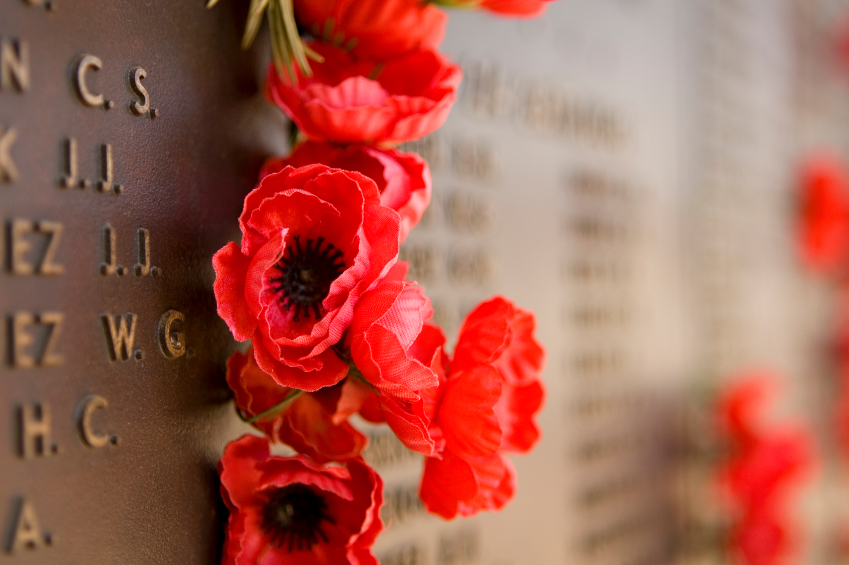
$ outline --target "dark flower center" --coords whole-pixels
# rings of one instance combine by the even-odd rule
[[[323,520],[333,525],[336,521],[327,513],[328,507],[323,497],[305,484],[296,483],[275,489],[271,494],[263,509],[262,518],[262,529],[275,547],[282,548],[285,543],[289,554],[295,549],[308,551],[321,539],[325,544],[329,541],[322,527]]]
[[[321,237],[307,240],[306,248],[302,248],[299,235],[293,236],[295,247],[287,246],[283,256],[274,266],[280,272],[280,276],[270,278],[274,292],[282,292],[280,299],[287,311],[294,307],[294,321],[298,322],[302,313],[305,318],[310,318],[310,309],[314,312],[316,320],[320,320],[325,312],[322,302],[328,294],[332,283],[345,269],[345,263],[341,260],[343,253],[328,242],[322,251],[325,239]]]

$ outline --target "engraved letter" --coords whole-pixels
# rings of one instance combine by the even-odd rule
[[[104,261],[100,266],[100,273],[104,276],[116,274],[117,268],[117,261],[116,238],[115,232],[109,223],[105,223],[103,230],[103,257]]]
[[[135,274],[139,277],[148,275],[151,271],[150,256],[150,240],[148,230],[144,229],[138,229],[137,233],[138,253],[138,263],[134,266]]]
[[[105,433],[99,433],[94,430],[92,424],[92,417],[95,410],[108,408],[108,402],[106,398],[96,395],[92,395],[83,399],[77,411],[78,417],[78,427],[80,435],[83,440],[88,446],[96,448],[105,446],[110,440],[110,436]]]
[[[21,500],[20,505],[11,539],[8,549],[9,553],[14,554],[25,549],[32,550],[38,549],[50,544],[50,535],[42,532],[35,512],[31,503],[25,500]]]
[[[184,332],[175,331],[172,327],[176,324],[184,321],[185,317],[181,312],[174,310],[169,310],[161,316],[158,329],[158,334],[161,351],[167,358],[172,359],[182,356],[186,353],[186,344]]]
[[[51,416],[49,404],[45,402],[40,404],[24,405],[20,407],[20,421],[21,429],[20,444],[21,454],[26,460],[39,456],[46,456],[58,453],[58,447],[51,441]]]
[[[103,144],[101,147],[101,179],[97,184],[97,190],[101,192],[106,192],[111,190],[113,177],[113,167],[112,146],[109,144]]]
[[[27,43],[22,41],[16,41],[2,40],[0,43],[0,90],[12,88],[13,80],[18,92],[28,91],[30,84],[29,52]]]
[[[135,67],[130,70],[130,87],[135,94],[141,98],[142,103],[133,100],[130,104],[130,109],[137,115],[142,115],[149,111],[150,103],[149,93],[140,81],[147,76],[146,71],[140,67]]]
[[[82,57],[77,64],[75,74],[75,85],[79,96],[83,103],[92,107],[103,105],[103,107],[107,109],[111,108],[113,104],[111,101],[105,100],[103,94],[93,94],[89,89],[86,81],[86,77],[89,69],[98,70],[102,69],[102,61],[96,56],[87,54]]]
[[[23,312],[13,314],[10,320],[11,340],[10,359],[12,366],[22,368],[29,368],[35,366],[35,357],[28,351],[28,347],[33,344],[34,338],[29,328],[34,324],[35,318],[31,313]]]
[[[39,264],[37,272],[42,275],[57,275],[63,273],[63,267],[54,262],[56,251],[60,241],[64,227],[60,222],[44,221],[38,221],[37,228],[38,232],[48,235],[48,244],[43,256]]]
[[[63,321],[63,314],[56,312],[47,312],[39,314],[38,319],[39,323],[47,327],[47,335],[45,347],[39,361],[39,365],[45,367],[61,365],[64,361],[62,355],[55,352]]]
[[[32,244],[25,236],[25,234],[32,233],[34,229],[33,223],[27,220],[19,219],[13,219],[9,225],[9,268],[12,273],[18,275],[26,275],[34,273],[34,266],[31,262],[27,260],[26,253],[32,248]]]
[[[107,340],[112,360],[128,360],[132,352],[135,333],[137,316],[132,313],[128,313],[122,316],[118,315],[114,316],[108,313],[101,316],[107,335]],[[140,358],[140,351],[136,351],[136,357]]]
[[[18,178],[19,174],[11,155],[11,148],[17,136],[17,131],[13,128],[5,129],[0,125],[0,179],[4,182],[15,182]]]
[[[65,159],[64,163],[65,169],[65,173],[60,179],[60,186],[66,188],[70,188],[76,185],[78,180],[78,168],[77,143],[75,138],[70,138],[65,141]]]

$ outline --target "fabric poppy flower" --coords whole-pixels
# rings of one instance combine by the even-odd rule
[[[378,565],[370,549],[383,526],[378,512],[383,500],[383,484],[379,476],[360,459],[352,459],[344,466],[319,464],[304,456],[286,457],[270,456],[268,439],[247,435],[227,445],[219,465],[222,495],[230,513],[222,563],[226,565],[255,565],[259,563],[283,563],[321,565],[327,564]]]
[[[346,49],[355,57],[377,59],[391,58],[421,49],[436,50],[443,38],[448,15],[433,5],[417,0],[294,0],[295,15],[300,26],[318,39]]]
[[[444,351],[445,337],[440,327],[428,322],[433,313],[429,300],[415,283],[405,281],[408,265],[400,261],[378,286],[364,295],[358,304],[346,342],[352,363],[373,389],[359,408],[361,417],[374,423],[386,422],[406,447],[430,457],[442,450],[443,444],[438,431],[430,430],[430,414],[434,412],[428,408],[436,388],[444,377]]]
[[[849,176],[844,165],[837,157],[823,153],[811,156],[802,165],[799,183],[799,191],[801,206],[801,213],[798,226],[800,254],[805,267],[814,272],[826,273],[835,271],[844,265],[849,255]]]
[[[330,348],[339,341],[353,319],[353,310],[361,295],[375,286],[397,261],[400,219],[396,212],[380,204],[380,195],[374,182],[361,174],[316,164],[295,169],[290,167],[262,179],[258,187],[246,196],[243,211],[239,221],[243,236],[241,246],[231,242],[214,255],[213,264],[216,274],[214,289],[220,315],[238,340],[252,339],[256,363],[282,386],[311,391],[336,384],[347,374],[348,365]]]
[[[281,170],[287,166],[299,167],[315,163],[319,163],[332,167],[361,173],[375,181],[381,196],[381,204],[398,212],[400,216],[400,239],[402,243],[409,232],[420,220],[431,199],[432,184],[430,171],[425,161],[415,153],[406,153],[393,149],[382,149],[377,147],[358,144],[344,147],[322,142],[306,141],[298,145],[289,157],[268,159],[261,172],[262,176]]]
[[[227,362],[227,382],[234,393],[236,405],[242,413],[252,418],[269,411],[265,417],[261,417],[251,424],[261,431],[273,441],[287,444],[297,451],[319,462],[342,461],[359,456],[367,443],[367,438],[347,421],[349,414],[345,408],[353,404],[358,407],[363,400],[356,398],[359,391],[346,380],[333,386],[320,389],[313,393],[302,393],[296,389],[283,387],[257,365],[254,359],[253,350],[249,349],[246,355],[236,351]],[[291,403],[277,412],[273,409],[292,397]]]
[[[438,376],[431,367],[436,356],[441,354],[445,339],[441,331],[434,326],[425,324],[433,315],[431,304],[421,287],[415,283],[404,280],[407,270],[406,262],[399,262],[378,286],[363,295],[355,308],[353,320],[348,333],[347,342],[353,362],[362,374],[382,395],[408,401],[420,400],[419,391],[438,386]]]
[[[419,50],[386,61],[356,60],[342,49],[313,40],[308,46],[324,58],[324,62],[312,64],[313,75],[308,77],[299,73],[295,82],[279,76],[274,66],[270,64],[266,88],[267,96],[287,113],[306,137],[313,140],[349,143],[398,143],[418,139],[432,132],[443,124],[456,98],[456,92],[462,77],[461,69],[438,53],[428,50]]]
[[[445,447],[440,456],[427,458],[420,488],[420,497],[428,510],[450,520],[457,515],[470,516],[481,510],[498,510],[513,498],[516,485],[516,472],[504,452],[527,453],[541,436],[533,417],[543,405],[544,391],[539,377],[544,360],[544,351],[533,335],[535,324],[533,314],[517,307],[503,297],[496,297],[476,307],[463,322],[448,373],[438,388],[429,390],[435,397],[425,402],[433,434],[442,438]]]

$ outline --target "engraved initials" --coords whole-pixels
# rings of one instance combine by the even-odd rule
[[[22,368],[31,368],[37,365],[47,367],[61,365],[65,359],[55,351],[63,322],[63,314],[56,312],[48,312],[35,315],[28,312],[18,312],[11,316],[10,321],[11,338],[10,361],[13,367]],[[36,325],[44,326],[46,330],[45,345],[40,355],[36,356],[29,347],[36,341],[32,331]]]
[[[17,131],[13,128],[5,129],[0,125],[0,181],[7,182],[13,182],[17,180],[19,176],[18,171],[11,156],[11,148],[15,141],[17,136]]]
[[[102,94],[93,94],[89,88],[87,82],[87,75],[89,70],[100,70],[102,67],[102,61],[94,55],[86,54],[77,63],[75,74],[75,84],[78,95],[84,104],[91,107],[102,106],[108,110],[113,106],[113,101],[105,100]]]
[[[174,331],[173,326],[184,321],[185,317],[181,312],[174,310],[169,310],[161,316],[158,328],[158,334],[160,347],[162,352],[167,358],[172,359],[182,356],[186,353],[186,342],[184,332]]]
[[[106,446],[109,443],[117,444],[117,437],[95,431],[92,422],[92,418],[95,411],[104,409],[108,407],[108,402],[106,398],[96,395],[92,395],[83,399],[79,406],[77,411],[78,417],[78,430],[83,441],[90,447],[97,448]]]
[[[147,90],[142,83],[141,80],[147,76],[146,70],[140,67],[133,67],[130,71],[130,87],[135,94],[141,98],[141,103],[133,100],[130,104],[130,108],[133,113],[140,116],[148,112],[150,108],[150,98]],[[150,115],[153,117],[153,113]]]
[[[21,428],[20,447],[22,457],[27,459],[58,454],[58,447],[52,440],[51,434],[52,422],[49,403],[45,403],[26,405],[20,406],[20,424]]]
[[[31,503],[25,499],[20,501],[20,505],[18,510],[14,528],[8,550],[10,554],[18,553],[24,550],[33,550],[45,547],[51,544],[51,536],[47,533],[42,533],[35,511]]]
[[[30,86],[29,50],[26,42],[18,41],[0,40],[0,90],[11,89],[14,85],[19,92],[27,91]]]
[[[29,275],[35,273],[42,275],[57,275],[63,273],[63,267],[55,262],[55,256],[64,228],[62,223],[50,221],[40,221],[36,223],[28,220],[14,219],[9,223],[9,269],[13,274],[22,275]],[[47,246],[37,265],[27,259],[26,253],[32,249],[32,242],[26,234],[38,234],[47,236]]]
[[[119,315],[113,315],[108,313],[101,316],[106,334],[108,344],[112,361],[123,360],[128,360],[133,349],[137,317],[134,313],[127,313],[123,316]],[[135,359],[141,359],[142,355],[141,349],[134,352]]]

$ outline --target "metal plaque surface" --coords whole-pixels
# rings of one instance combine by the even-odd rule
[[[204,10],[204,2],[4,1],[0,9],[0,156],[0,206],[2,226],[0,419],[0,561],[14,563],[186,564],[218,561],[223,531],[215,465],[234,417],[222,365],[232,348],[232,338],[215,313],[210,256],[238,233],[235,221],[260,165],[287,123],[258,95],[256,52],[245,53],[238,47],[247,5],[226,1],[215,10]]]

